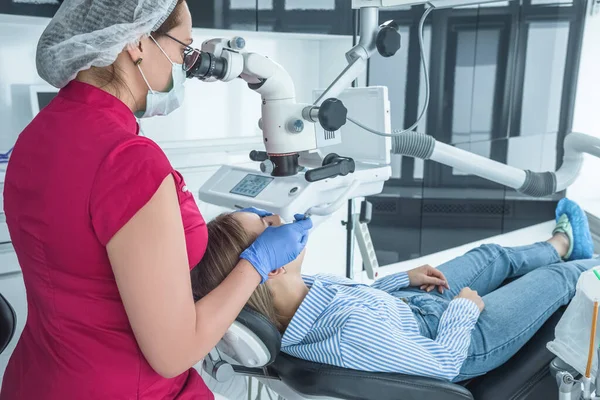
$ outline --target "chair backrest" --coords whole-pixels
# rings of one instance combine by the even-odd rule
[[[17,317],[15,312],[13,308],[10,304],[5,297],[0,294],[0,353],[4,352],[8,345],[12,339],[15,333],[17,321]]]
[[[249,307],[245,307],[217,346],[217,348],[229,358],[246,367],[259,368],[267,366],[273,363],[280,351],[281,339],[281,335],[274,325],[264,316]]]

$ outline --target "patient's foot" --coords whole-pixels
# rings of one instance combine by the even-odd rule
[[[552,240],[559,234],[566,236],[569,244],[568,249],[564,255],[559,252],[562,258],[567,261],[592,258],[593,254],[593,243],[586,214],[575,202],[565,198],[560,201],[556,209],[556,220],[557,224],[553,232],[554,236]],[[554,241],[558,242],[559,238]]]

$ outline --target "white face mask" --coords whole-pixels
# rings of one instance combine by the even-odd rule
[[[173,62],[154,38],[150,36],[165,56],[172,63],[172,77],[173,87],[167,92],[157,92],[152,89],[142,70],[140,65],[137,66],[141,74],[149,89],[146,101],[146,110],[135,114],[139,118],[148,118],[156,116],[164,116],[169,114],[179,108],[183,103],[185,96],[185,84],[187,76],[182,64],[177,64]]]

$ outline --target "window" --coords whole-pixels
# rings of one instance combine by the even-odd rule
[[[434,10],[426,22],[427,33],[425,43],[430,69],[431,95],[426,124],[420,124],[419,129],[433,136],[439,141],[519,168],[540,171],[554,170],[562,159],[562,142],[572,123],[574,98],[586,7],[586,0],[512,0],[478,6]],[[432,162],[403,157],[394,179],[387,182],[383,194],[369,198],[373,205],[373,218],[370,229],[380,265],[411,259],[543,222],[552,217],[559,195],[544,199],[527,199],[515,192],[481,178]],[[369,83],[390,86],[393,127],[398,129],[414,123],[423,101],[424,86],[420,70],[420,57],[416,32],[424,7],[416,6],[408,10],[381,13],[381,22],[393,19],[401,26],[403,50],[391,60],[375,57],[370,61]]]
[[[426,46],[430,65],[431,97],[426,123],[420,124],[419,128],[439,140],[496,160],[523,167],[523,163],[515,161],[522,152],[516,150],[524,141],[515,138],[531,136],[527,143],[534,150],[524,168],[536,170],[549,165],[535,152],[554,147],[559,149],[556,155],[557,162],[562,158],[562,141],[569,130],[573,111],[573,97],[586,4],[585,0],[521,0],[434,11],[427,21]],[[424,99],[424,87],[420,73],[420,57],[415,32],[424,7],[415,5],[412,9],[383,13],[382,20],[394,19],[402,25],[403,49],[393,60],[373,58],[370,65],[370,83],[389,86],[392,106],[392,125],[394,129],[410,126],[415,120]],[[498,188],[495,184],[437,164],[403,158],[401,180],[389,184],[405,186]]]
[[[408,69],[408,44],[410,41],[410,36],[409,27],[403,25],[400,29],[402,47],[393,58],[383,58],[377,55],[372,60],[370,67],[370,79],[369,84],[372,86],[387,86],[389,90],[389,97],[391,104],[391,118],[393,127],[400,127],[404,126],[405,109],[404,105],[406,92]]]
[[[201,14],[209,14],[214,23],[206,26],[215,28],[283,32],[352,35],[352,3],[348,0],[211,0],[204,6],[200,7],[193,12],[194,20],[207,20],[209,16]]]
[[[272,0],[273,4],[272,9],[266,10],[259,10],[258,15],[258,31],[268,31],[306,33],[337,34],[352,35],[352,13],[351,2],[347,0]]]
[[[61,3],[57,0],[12,0],[13,3],[33,4],[53,4],[57,5]]]
[[[534,5],[545,5],[564,6],[569,6],[573,4],[573,0],[531,0],[531,4]]]
[[[520,136],[526,136],[557,132],[559,128],[563,82],[567,61],[566,57],[569,31],[569,23],[565,21],[553,22],[543,22],[529,23],[528,30],[528,43],[525,61],[525,73],[523,89],[523,99],[520,129]]]
[[[492,139],[493,117],[494,108],[493,106],[496,88],[496,76],[498,68],[498,50],[501,33],[498,29],[476,30],[469,30],[458,31],[456,41],[456,55],[454,73],[454,82],[455,86],[453,102],[453,108],[452,125],[450,143],[455,144],[488,141]]]
[[[424,106],[426,93],[419,46],[419,38],[418,23],[422,12],[418,7],[408,10],[380,11],[380,22],[394,20],[400,24],[401,43],[402,47],[393,58],[383,58],[376,55],[371,59],[369,69],[369,85],[377,85],[388,86],[391,105],[392,128],[397,129],[406,129],[415,123]],[[403,157],[401,161],[402,174],[406,179],[402,181],[402,185],[411,185],[422,180],[424,176],[424,161],[407,157]],[[425,26],[424,33],[424,51],[426,64],[431,75],[431,54],[432,30],[430,26]],[[428,132],[427,111],[416,129],[420,132]],[[414,101],[416,92],[420,93],[418,103]]]
[[[256,9],[256,1],[254,0],[230,0],[229,5],[229,9],[232,10],[252,10]]]
[[[285,0],[285,10],[335,10],[335,0]]]

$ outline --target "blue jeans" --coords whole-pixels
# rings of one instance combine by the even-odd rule
[[[600,260],[583,260],[563,263],[554,248],[549,243],[538,243],[533,245],[514,248],[504,248],[498,245],[484,245],[439,267],[446,277],[451,289],[441,294],[437,292],[425,293],[417,288],[406,288],[392,294],[398,297],[404,298],[413,311],[423,336],[436,339],[440,318],[452,299],[465,287],[476,290],[483,299],[485,307],[472,333],[470,348],[460,374],[453,380],[457,382],[483,375],[505,363],[525,345],[554,312],[568,303],[574,296],[578,279],[583,272],[600,264]],[[503,287],[505,280],[520,277]]]

